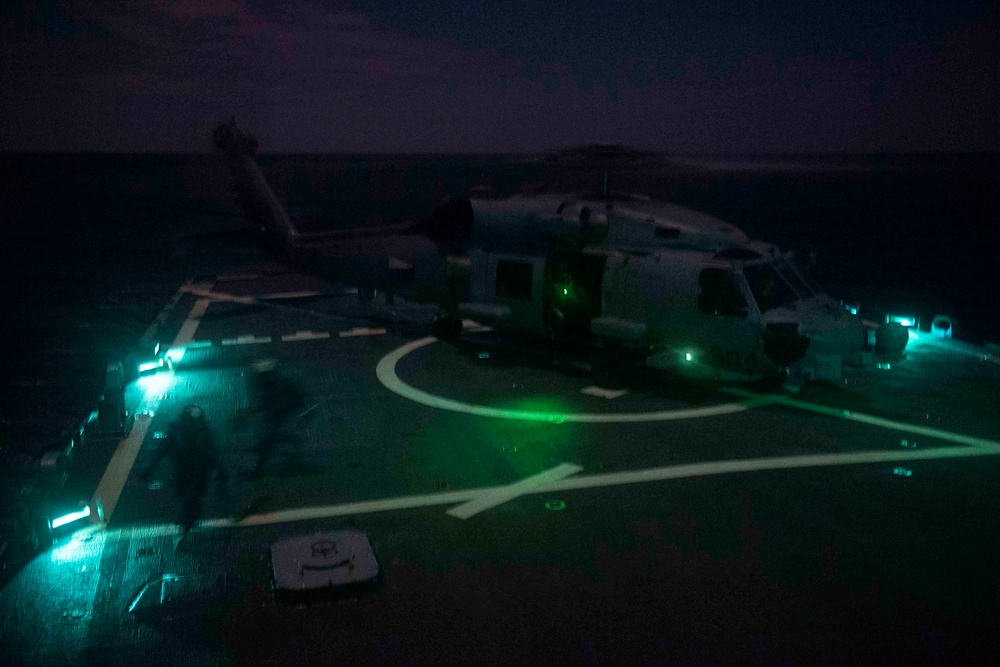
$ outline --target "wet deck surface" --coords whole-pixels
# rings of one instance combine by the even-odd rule
[[[0,662],[16,664],[298,664],[840,664],[883,663],[991,664],[1000,649],[1000,458],[1000,361],[987,350],[920,335],[900,364],[850,370],[840,381],[762,395],[643,383],[618,396],[595,390],[586,376],[496,348],[489,332],[471,332],[459,347],[428,339],[433,309],[338,293],[242,303],[227,298],[317,291],[320,285],[272,266],[252,264],[188,283],[161,318],[160,339],[187,348],[174,371],[142,378],[129,393],[137,417],[128,438],[92,438],[73,484],[98,491],[110,515],[106,529],[83,531],[40,555],[0,592]],[[366,532],[383,571],[380,586],[366,595],[304,607],[278,603],[273,594],[269,545],[283,538],[347,528]],[[158,434],[190,402],[203,406],[218,437],[231,481],[205,495],[203,525],[175,550],[177,504],[166,463],[150,486],[139,482]],[[316,406],[300,424],[301,452],[277,459],[260,479],[249,479],[257,426],[227,419],[247,404],[250,364],[273,357]],[[190,591],[143,615],[127,611],[144,582],[166,574],[193,577]],[[249,517],[230,518],[249,505]]]

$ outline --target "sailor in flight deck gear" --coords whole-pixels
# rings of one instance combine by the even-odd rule
[[[169,425],[166,438],[141,477],[144,481],[148,481],[164,458],[170,457],[175,467],[174,477],[175,487],[182,503],[179,520],[182,530],[182,538],[187,535],[199,516],[202,499],[214,472],[220,484],[225,484],[227,477],[221,465],[214,436],[209,428],[202,409],[195,405],[187,405],[180,416]]]
[[[276,363],[272,358],[256,362],[253,366],[254,376],[254,404],[242,413],[244,418],[257,414],[263,415],[264,419],[263,431],[255,448],[258,458],[253,477],[260,476],[274,456],[277,445],[282,441],[293,445],[297,454],[301,454],[302,438],[289,427],[293,419],[305,414],[302,410],[305,400],[305,396],[300,388],[293,382],[278,372]]]

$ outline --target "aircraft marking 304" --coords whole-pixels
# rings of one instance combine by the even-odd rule
[[[819,288],[792,255],[771,244],[752,240],[730,223],[674,204],[616,192],[585,196],[548,194],[451,198],[416,223],[300,235],[255,162],[256,140],[232,120],[215,129],[215,144],[228,158],[236,178],[239,202],[248,218],[259,228],[264,246],[279,258],[327,280],[354,282],[363,296],[378,290],[439,306],[433,334],[443,339],[459,339],[464,316],[534,342],[586,350],[598,379],[608,382],[626,376],[637,366],[673,372],[692,378],[726,382],[839,376],[841,366],[873,350],[899,358],[909,338],[903,327],[865,322]]]

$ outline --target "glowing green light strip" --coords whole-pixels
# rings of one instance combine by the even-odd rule
[[[83,518],[89,517],[91,512],[90,507],[85,505],[81,510],[64,515],[52,521],[52,528],[55,529]]]

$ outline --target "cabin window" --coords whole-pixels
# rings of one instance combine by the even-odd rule
[[[749,265],[744,267],[743,271],[759,309],[762,313],[772,309],[790,306],[799,298],[792,289],[770,265]]]
[[[507,260],[498,260],[496,268],[496,293],[498,297],[530,301],[532,297],[532,264],[528,262],[522,262]]]
[[[732,273],[724,269],[704,269],[699,276],[699,285],[701,289],[698,301],[698,307],[701,313],[734,317],[746,317],[748,310],[745,299],[742,292],[736,284]]]

